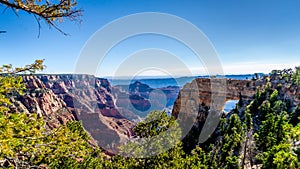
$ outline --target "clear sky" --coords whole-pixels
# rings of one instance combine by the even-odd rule
[[[219,55],[225,74],[237,74],[261,72],[267,73],[274,69],[289,68],[300,64],[300,0],[295,0],[182,0],[78,0],[78,7],[84,10],[81,25],[68,21],[58,24],[60,28],[71,35],[66,37],[53,29],[49,29],[47,25],[43,23],[40,37],[38,39],[38,26],[33,16],[23,12],[19,12],[17,17],[9,8],[3,13],[4,7],[0,5],[0,30],[7,30],[6,34],[0,34],[0,64],[10,63],[19,66],[31,63],[36,59],[45,59],[46,69],[43,73],[73,73],[76,62],[82,48],[88,39],[99,29],[111,21],[127,15],[142,12],[159,12],[172,14],[187,20],[199,28],[210,40]],[[118,66],[127,56],[137,51],[147,48],[158,48],[170,51],[175,54],[196,74],[206,74],[201,64],[195,63],[193,59],[193,53],[177,42],[168,38],[150,35],[139,37],[133,37],[116,46],[107,56],[97,73],[98,76],[110,76]]]

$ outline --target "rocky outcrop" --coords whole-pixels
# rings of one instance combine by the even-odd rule
[[[13,97],[12,100],[13,104],[11,110],[18,112],[23,112],[27,114],[32,113],[37,113],[39,117],[43,117],[46,121],[48,127],[53,128],[57,127],[61,124],[66,124],[70,120],[75,120],[74,115],[69,111],[65,102],[55,94],[52,90],[48,89],[44,83],[41,80],[34,76],[24,76],[23,79],[26,85],[26,91],[24,95],[15,99]]]
[[[80,120],[85,128],[98,143],[102,148],[109,147],[108,151],[115,151],[111,147],[112,142],[116,146],[120,143],[133,136],[132,128],[136,124],[128,120],[120,114],[115,104],[115,99],[111,92],[111,87],[107,79],[98,78],[88,75],[41,75],[31,76],[27,76],[23,76],[23,80],[26,85],[27,89],[24,95],[17,98],[12,98],[13,104],[12,109],[17,112],[35,113],[44,118],[49,128],[53,128],[57,127],[61,124],[65,124],[70,120]]]
[[[217,93],[216,97],[220,97],[221,101],[218,103],[222,103],[220,111],[222,110],[225,104],[226,100],[238,100],[241,98],[245,100],[251,100],[256,91],[257,87],[265,85],[265,81],[261,80],[255,80],[257,81],[249,80],[244,80],[222,79],[214,79],[213,85],[211,82],[211,79],[205,78],[198,78],[187,84],[181,90],[174,104],[172,115],[176,117],[181,113],[184,115],[189,108],[185,106],[187,104],[180,104],[185,103],[192,98],[197,101],[197,105],[208,106],[212,106],[212,98],[215,99],[217,98],[212,94]],[[193,83],[195,87],[190,87]]]
[[[266,78],[262,78],[257,80],[245,80],[223,79],[214,79],[213,84],[211,83],[211,79],[205,78],[199,78],[192,81],[192,83],[188,83],[181,89],[177,98],[174,104],[174,109],[173,107],[172,115],[176,117],[181,113],[187,113],[185,112],[181,112],[186,110],[185,105],[180,103],[185,103],[193,97],[190,93],[197,95],[197,99],[198,105],[213,106],[212,99],[214,92],[218,92],[218,96],[222,99],[220,103],[224,104],[228,100],[237,100],[241,99],[246,100],[252,100],[252,99],[258,88],[262,88],[264,86],[270,81],[271,86],[274,88],[280,87],[283,91],[284,95],[283,97],[293,100],[295,105],[297,105],[300,99],[300,91],[298,87],[289,83],[284,80],[274,80]],[[220,87],[218,91],[212,91],[213,87]],[[190,87],[193,83],[196,87]],[[191,88],[193,88],[193,92],[191,92]],[[224,108],[224,105],[220,106]]]

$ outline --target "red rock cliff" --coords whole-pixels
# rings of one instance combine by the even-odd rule
[[[12,100],[14,103],[12,109],[17,112],[32,113],[37,113],[39,116],[44,118],[48,127],[53,128],[57,127],[61,124],[65,124],[68,120],[81,120],[85,128],[103,149],[106,145],[111,147],[111,143],[115,142],[116,146],[120,142],[125,141],[133,135],[132,129],[135,124],[122,116],[115,107],[115,100],[111,92],[111,87],[109,83],[106,79],[97,78],[87,75],[37,75],[35,76],[23,76],[23,80],[27,87],[25,95]]]

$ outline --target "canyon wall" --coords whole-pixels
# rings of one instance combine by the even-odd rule
[[[37,113],[40,117],[44,118],[49,128],[55,128],[62,124],[66,124],[69,120],[78,120],[82,121],[83,125],[100,147],[109,150],[114,150],[111,144],[113,143],[117,144],[125,141],[129,138],[133,137],[133,133],[132,129],[135,125],[135,123],[128,120],[119,113],[115,104],[115,99],[111,92],[111,86],[107,79],[97,78],[87,75],[38,75],[32,76],[28,75],[24,75],[23,80],[26,85],[27,89],[24,95],[16,97],[12,97],[11,99],[14,104],[11,106],[12,111],[27,113]]]

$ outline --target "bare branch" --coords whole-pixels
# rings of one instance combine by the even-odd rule
[[[4,12],[9,8],[7,6],[3,9],[2,13],[6,13]]]
[[[38,39],[40,36],[41,25],[39,20],[35,14],[34,17],[36,19],[38,26]]]

